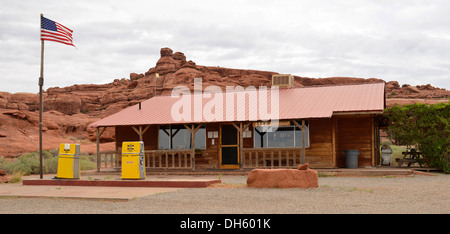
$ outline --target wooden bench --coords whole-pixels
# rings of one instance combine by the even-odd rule
[[[407,163],[407,167],[409,167],[412,165],[410,164],[419,163],[419,166],[422,167],[421,162],[421,153],[415,150],[416,149],[412,149],[408,151],[402,152],[403,158],[399,159],[398,157],[396,160],[397,164],[398,162],[398,167],[403,167],[401,166],[405,163]]]

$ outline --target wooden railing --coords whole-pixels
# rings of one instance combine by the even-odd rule
[[[145,164],[146,168],[154,168],[167,169],[189,169],[193,168],[193,160],[191,160],[191,156],[192,150],[189,149],[185,150],[147,150],[144,152],[145,158]],[[97,157],[97,169],[99,172],[101,168],[121,169],[121,158],[122,156],[121,151],[101,151]]]
[[[301,164],[301,156],[302,148],[243,148],[242,164],[243,168],[296,168],[298,164]],[[195,169],[195,159],[191,159],[192,149],[187,149],[185,150],[145,150],[145,164],[146,168],[157,169]],[[97,160],[97,165],[98,171],[102,168],[111,168],[120,170],[121,166],[121,151],[104,151],[99,153]]]
[[[296,168],[301,162],[301,156],[302,148],[243,148],[243,154],[242,161],[243,168]]]
[[[145,160],[146,168],[152,168],[173,169],[188,169],[193,168],[193,162],[191,159],[191,154],[192,150],[188,149],[186,150],[153,150],[145,151]]]
[[[100,168],[111,168],[116,169],[121,168],[121,152],[119,151],[101,151],[97,156],[97,171],[100,171]]]

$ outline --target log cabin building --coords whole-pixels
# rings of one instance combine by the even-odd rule
[[[231,92],[206,92],[217,89],[195,88],[193,94],[186,88],[176,95],[166,96],[156,96],[136,105],[128,108],[89,125],[97,130],[97,149],[98,169],[109,166],[120,170],[121,146],[123,141],[143,141],[145,149],[145,163],[147,170],[214,170],[268,168],[296,168],[297,164],[308,162],[311,168],[338,168],[345,167],[345,150],[359,150],[358,167],[374,167],[380,164],[380,145],[378,117],[382,115],[385,108],[385,83],[304,87],[292,87],[293,77],[287,74],[288,79],[278,82],[282,77],[273,77],[272,85],[278,88],[265,90],[245,88],[235,89]],[[115,127],[116,151],[102,152],[99,148],[99,138],[105,129],[111,127]],[[274,119],[266,114],[277,112],[278,124],[274,124]]]

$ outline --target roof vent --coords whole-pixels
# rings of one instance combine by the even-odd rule
[[[287,87],[289,88],[294,86],[294,78],[292,75],[288,74],[279,74],[277,75],[272,75],[272,86]]]

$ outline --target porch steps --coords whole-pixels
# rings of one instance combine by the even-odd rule
[[[404,169],[388,168],[384,169],[376,168],[368,168],[348,169],[342,168],[340,169],[317,169],[319,175],[328,176],[414,176],[413,171],[412,169],[408,169],[402,168]]]
[[[409,168],[387,167],[377,167],[375,168],[358,168],[354,169],[340,168],[329,169],[311,168],[314,170],[318,171],[319,175],[328,176],[408,176],[420,173],[415,173],[423,168]],[[253,169],[247,169],[241,170],[237,169],[233,170],[217,170],[211,169],[209,170],[198,170],[194,171],[190,170],[147,170],[147,175],[247,175]],[[81,173],[85,175],[94,174],[120,174],[120,170],[101,170],[100,172],[94,171],[87,171]],[[425,171],[430,172],[430,169]]]

